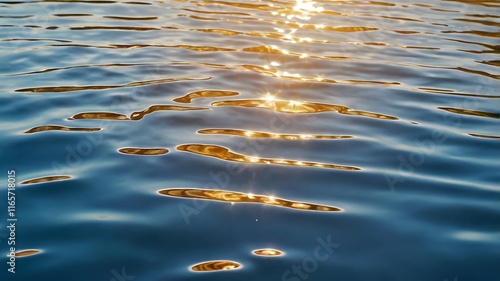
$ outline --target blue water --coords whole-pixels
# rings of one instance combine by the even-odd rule
[[[500,6],[498,1],[299,1],[194,0],[190,1],[65,1],[0,1],[0,193],[0,222],[1,280],[141,281],[146,280],[382,280],[429,281],[500,280],[500,157],[499,46]],[[9,238],[7,203],[8,173],[15,170],[16,189],[15,274],[8,271]],[[223,259],[240,265],[233,270],[202,272],[192,270],[195,264]],[[285,255],[270,257],[256,256],[252,251],[265,248],[280,250]],[[159,191],[184,188],[177,196],[166,196]],[[343,211],[309,210],[323,206],[338,208]],[[180,98],[192,92],[190,104]]]

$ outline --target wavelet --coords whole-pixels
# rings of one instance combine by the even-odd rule
[[[46,177],[37,178],[29,180],[28,180],[21,182],[22,185],[35,184],[48,182],[66,180],[72,178],[69,176],[48,176]]]
[[[215,145],[193,144],[178,145],[176,150],[188,152],[199,155],[216,158],[221,160],[244,163],[259,164],[269,164],[290,166],[323,168],[345,170],[361,170],[360,168],[356,167],[347,166],[332,164],[302,161],[298,160],[276,159],[253,156],[249,156],[230,151],[229,149],[224,147]]]
[[[258,195],[250,193],[244,193],[225,190],[204,189],[188,188],[176,188],[172,189],[159,190],[159,194],[172,197],[196,199],[200,199],[233,203],[256,203],[265,205],[269,205],[305,211],[338,212],[343,210],[340,208],[331,206],[288,200],[266,195]]]
[[[101,128],[81,128],[69,127],[54,125],[46,125],[44,126],[38,126],[30,129],[24,132],[24,133],[28,134],[32,133],[48,131],[65,131],[84,132],[95,132],[100,131],[103,129]]]

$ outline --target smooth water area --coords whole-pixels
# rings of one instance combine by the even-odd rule
[[[414,1],[199,0],[153,1],[148,0],[42,1],[0,1],[0,166],[1,170],[0,221],[1,280],[83,281],[164,280],[346,280],[384,280],[427,281],[500,280],[500,70],[500,3],[494,0]],[[8,272],[8,172],[16,171],[16,274]]]

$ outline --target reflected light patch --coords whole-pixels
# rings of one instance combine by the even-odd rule
[[[284,254],[282,251],[274,249],[267,248],[265,249],[259,249],[252,251],[253,254],[259,256],[270,257],[283,256]]]
[[[296,4],[293,9],[296,11],[303,12],[315,12],[319,13],[325,10],[324,9],[323,7],[315,7],[315,3],[316,4],[314,1],[304,0],[296,0]]]

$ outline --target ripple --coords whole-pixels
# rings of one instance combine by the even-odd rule
[[[287,71],[281,71],[271,67],[267,65],[261,66],[255,65],[245,64],[240,66],[245,69],[257,73],[262,74],[276,78],[295,81],[308,82],[338,84],[371,85],[387,85],[385,86],[401,85],[401,82],[376,81],[364,80],[357,80],[353,79],[347,80],[335,80],[327,78],[317,77],[312,77],[304,76],[300,74],[296,73],[290,73]],[[280,50],[285,54],[295,56],[302,58],[309,56],[306,54],[291,53],[285,50]],[[272,47],[275,49],[277,47]]]
[[[306,162],[298,160],[275,159],[267,158],[263,158],[255,156],[249,156],[233,152],[224,147],[215,145],[193,144],[178,145],[176,150],[188,152],[199,155],[216,158],[221,160],[244,163],[261,164],[269,164],[291,166],[324,168],[346,170],[361,170],[360,168],[354,167],[331,164],[312,162]]]
[[[118,20],[135,21],[143,21],[156,20],[159,18],[155,16],[147,17],[134,17],[116,16],[103,16],[103,18]]]
[[[202,3],[214,5],[218,5],[225,6],[240,8],[256,10],[271,10],[274,8],[268,4],[254,4],[238,2],[219,1],[209,0],[203,0]]]
[[[300,210],[307,211],[336,212],[343,211],[341,208],[330,206],[287,200],[265,195],[257,195],[249,193],[243,193],[223,190],[188,188],[177,188],[173,189],[166,189],[158,191],[160,194],[173,197],[208,200],[235,203],[255,203],[275,206]]]
[[[117,30],[136,31],[154,31],[161,30],[161,28],[151,27],[128,26],[79,26],[77,27],[71,27],[68,29],[73,30]]]
[[[72,117],[68,118],[68,120],[85,119],[93,119],[114,120],[130,120],[126,115],[117,113],[109,112],[84,112],[86,113],[81,113],[77,114]]]
[[[121,148],[117,151],[124,154],[141,155],[147,156],[156,155],[162,155],[166,154],[170,151],[169,150],[165,148]]]
[[[475,116],[491,118],[498,119],[500,118],[500,113],[495,113],[480,111],[470,110],[457,108],[447,107],[438,107],[439,109],[458,114],[465,115]]]
[[[27,250],[23,250],[15,252],[15,255],[17,258],[26,257],[38,254],[42,252],[41,250],[34,249],[31,249]]]
[[[158,111],[182,111],[203,110],[209,110],[209,108],[203,107],[188,107],[184,106],[168,105],[154,105],[142,111],[133,112],[130,117],[131,120],[138,120],[142,119],[145,115]]]
[[[24,132],[25,134],[40,132],[57,130],[55,131],[66,131],[87,132],[93,132],[100,131],[103,129],[101,128],[78,128],[61,126],[53,125],[46,125],[44,126],[40,126],[32,128],[31,129]]]
[[[228,106],[241,107],[262,108],[282,113],[296,114],[315,113],[334,111],[344,115],[354,115],[367,117],[381,119],[394,120],[398,120],[397,117],[376,113],[361,111],[357,110],[353,110],[346,106],[335,105],[331,104],[309,102],[286,100],[278,100],[271,96],[267,98],[261,99],[233,100],[219,101],[211,103],[212,106]]]
[[[126,45],[122,44],[111,44],[108,46],[112,48],[125,49],[132,49],[152,47],[167,48],[177,48],[190,50],[200,52],[222,52],[235,51],[236,49],[210,46],[206,46],[184,45],[175,45],[153,44],[130,44]],[[99,46],[100,49],[103,46]]]
[[[194,9],[184,8],[181,10],[197,13],[207,14],[218,15],[223,15],[242,16],[251,16],[251,14],[247,13],[240,12],[236,12],[230,11],[232,12],[211,11],[198,10]]]
[[[427,88],[420,87],[415,90],[419,90],[430,93],[445,94],[449,95],[464,96],[474,97],[487,98],[500,98],[500,96],[485,95],[477,94],[462,93],[447,89]]]
[[[90,14],[74,13],[67,13],[63,14],[52,14],[52,16],[59,17],[84,17],[92,16],[94,15]]]
[[[484,135],[480,134],[468,133],[468,135],[479,138],[497,139],[500,139],[500,136],[498,136]]]
[[[187,94],[184,96],[177,98],[176,97],[173,101],[181,103],[191,103],[192,99],[203,98],[211,98],[222,97],[235,96],[240,94],[241,93],[235,91],[215,90],[203,90],[199,91],[193,92]]]
[[[219,271],[234,270],[238,269],[242,267],[242,264],[233,261],[225,260],[217,260],[213,261],[209,261],[196,264],[191,267],[191,270],[197,272],[204,272]]]
[[[300,140],[317,139],[321,140],[330,139],[344,139],[353,138],[353,136],[343,135],[322,135],[300,134],[281,134],[266,132],[245,130],[235,129],[203,129],[198,131],[199,134],[213,134],[230,135],[243,137],[250,138],[273,138],[289,140]]]
[[[283,256],[284,254],[283,252],[275,249],[265,248],[267,249],[259,249],[252,251],[253,254],[258,256],[273,257],[279,256]]]
[[[20,183],[24,185],[33,184],[43,183],[47,182],[56,181],[66,180],[72,178],[69,176],[46,176],[48,177],[44,177],[28,180]]]
[[[9,39],[4,39],[0,40],[1,41],[7,42],[14,41],[24,41],[31,42],[46,41],[64,43],[68,43],[72,41],[59,39],[41,38],[7,38]],[[8,75],[11,76],[13,75]]]
[[[171,78],[151,80],[133,82],[121,85],[108,85],[86,86],[65,86],[45,87],[25,88],[21,89],[17,89],[16,92],[68,92],[88,90],[98,90],[109,89],[122,88],[142,86],[174,82],[187,81],[201,81],[210,80],[210,77],[206,78],[191,78],[184,77],[180,78]]]
[[[119,67],[136,67],[145,66],[149,67],[168,66],[196,66],[212,68],[229,69],[234,69],[222,64],[218,64],[198,62],[170,62],[168,63],[124,63],[102,64],[74,65],[75,66],[59,67],[51,68],[35,71],[25,72],[6,75],[9,76],[19,76],[26,75],[37,74],[56,71],[60,71],[72,69],[85,68],[91,68],[96,67],[96,68]],[[56,45],[51,46],[75,46],[73,45],[67,45],[60,44]],[[84,47],[94,47],[96,46],[82,46]],[[105,47],[99,46],[99,48],[107,48]],[[80,44],[79,47],[82,47]]]

